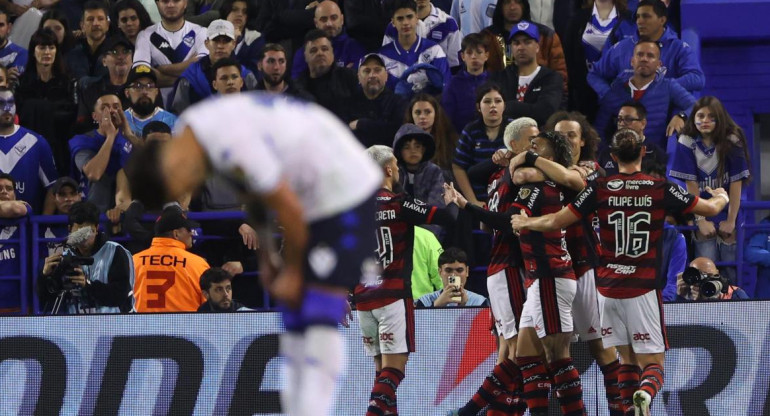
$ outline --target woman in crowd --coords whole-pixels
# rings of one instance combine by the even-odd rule
[[[64,13],[57,9],[47,11],[42,15],[38,29],[46,28],[51,30],[56,36],[58,48],[61,54],[63,55],[74,47],[75,43],[75,37],[70,29],[68,20]]]
[[[444,172],[446,182],[453,182],[452,167],[452,162],[458,139],[458,137],[450,121],[438,101],[434,96],[423,93],[419,93],[414,96],[408,105],[405,117],[405,123],[410,123],[415,124],[427,132],[434,138],[435,144],[435,154],[431,161],[440,167]]]
[[[259,31],[248,29],[246,26],[247,22],[255,16],[253,8],[248,1],[242,0],[224,0],[220,12],[222,18],[233,23],[236,35],[236,46],[234,53],[237,60],[243,65],[256,74],[258,74],[257,63],[261,51],[264,45],[264,39]]]
[[[592,122],[599,104],[596,94],[586,81],[587,74],[592,65],[599,60],[604,49],[628,36],[632,36],[636,30],[636,26],[632,14],[628,9],[626,0],[587,0],[583,8],[579,10],[571,20],[568,29],[568,35],[563,41],[568,73],[569,103],[570,109],[579,111],[587,116]],[[608,41],[611,37],[615,41]]]
[[[706,257],[716,262],[729,262],[735,260],[736,229],[743,224],[743,219],[739,214],[744,186],[751,176],[750,171],[747,140],[743,131],[732,119],[722,104],[716,97],[708,96],[699,99],[695,104],[678,140],[669,176],[685,181],[689,193],[708,197],[705,187],[717,188],[722,187],[728,191],[730,202],[727,210],[716,216],[707,218],[696,216],[695,248],[694,257]],[[729,276],[735,270],[726,270]]]
[[[20,78],[16,94],[19,118],[22,125],[44,136],[50,143],[58,170],[63,176],[69,172],[69,153],[67,142],[71,135],[71,128],[77,113],[77,104],[75,100],[75,82],[66,69],[55,33],[48,28],[37,30],[31,37],[29,47],[29,57],[25,71]]]
[[[117,33],[118,30],[135,46],[138,33],[153,24],[149,14],[138,0],[120,0],[113,8],[111,15],[111,23],[113,32]]]
[[[479,88],[476,98],[476,104],[479,118],[466,126],[462,133],[456,149],[452,166],[457,188],[470,203],[481,206],[485,203],[487,182],[471,184],[466,171],[474,165],[490,158],[495,151],[505,146],[503,138],[505,127],[510,121],[505,119],[503,115],[505,108],[505,99],[499,85],[489,83]]]

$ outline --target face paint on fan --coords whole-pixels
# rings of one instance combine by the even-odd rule
[[[13,94],[9,91],[2,91],[0,94],[0,115],[8,114],[15,115],[16,113],[16,109],[15,100]]]

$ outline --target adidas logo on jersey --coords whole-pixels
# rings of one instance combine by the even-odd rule
[[[591,326],[588,331],[589,334],[595,333],[597,332],[595,328]]]

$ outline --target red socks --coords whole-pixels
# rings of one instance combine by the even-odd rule
[[[384,367],[378,375],[371,394],[366,416],[398,415],[396,400],[396,391],[400,383],[405,377],[404,373],[394,368]]]
[[[559,401],[563,416],[583,416],[585,412],[584,404],[582,398],[582,386],[578,370],[574,366],[571,357],[551,362],[550,367],[554,375],[554,380],[557,397]]]

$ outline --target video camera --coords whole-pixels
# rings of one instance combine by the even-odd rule
[[[86,265],[92,265],[94,261],[93,257],[78,256],[73,249],[87,240],[91,235],[91,228],[83,228],[70,234],[63,246],[64,248],[61,260],[51,275],[53,281],[61,283],[61,290],[69,290],[75,288],[70,281],[69,276],[74,276],[78,274],[74,269]]]
[[[716,275],[703,272],[694,267],[687,267],[682,274],[682,278],[687,285],[698,285],[702,296],[706,298],[712,298],[717,297],[721,293],[728,293],[729,281],[717,273]]]

